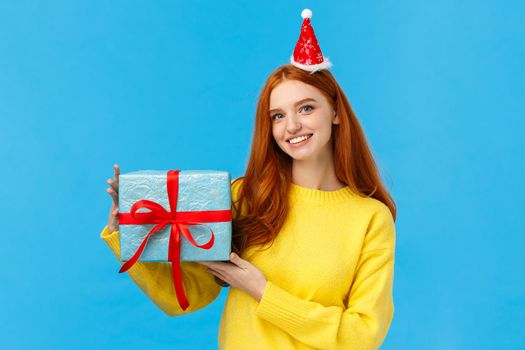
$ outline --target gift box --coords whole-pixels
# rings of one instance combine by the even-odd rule
[[[179,171],[178,180],[178,191],[176,201],[175,217],[185,212],[193,212],[231,210],[231,180],[228,172],[205,170],[193,170],[189,171]],[[137,201],[148,200],[157,203],[170,212],[167,181],[168,171],[148,170],[142,170],[119,175],[119,213],[130,213],[132,207]],[[203,249],[196,246],[186,239],[180,239],[180,261],[203,261],[220,260],[227,261],[231,252],[231,220],[211,223],[209,219],[201,225],[186,225],[194,240],[199,244],[209,242],[212,230],[214,234],[214,245],[209,249]],[[120,245],[121,261],[127,261],[135,254],[143,240],[156,224],[121,224],[123,220],[119,220]],[[168,224],[150,237],[138,261],[168,261],[168,252],[171,226]],[[150,211],[143,207],[136,213],[144,213]]]
[[[119,272],[127,271],[137,261],[159,262],[168,261],[172,263],[173,278],[179,301],[184,310],[188,305],[184,294],[180,270],[180,261],[228,261],[231,251],[232,226],[231,221],[231,179],[228,172],[207,170],[192,170],[188,171],[174,170],[163,171],[155,170],[142,170],[119,175],[119,211],[120,259],[126,262]]]

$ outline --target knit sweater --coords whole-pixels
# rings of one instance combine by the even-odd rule
[[[395,228],[393,218],[387,206],[374,198],[358,196],[348,186],[335,191],[324,191],[306,188],[292,183],[289,194],[290,209],[284,225],[269,250],[256,251],[258,247],[250,247],[241,256],[259,269],[268,280],[260,302],[240,289],[230,287],[220,322],[218,339],[219,350],[269,349],[378,349],[382,343],[393,319],[393,287],[395,240]],[[157,306],[170,316],[186,314],[207,306],[219,295],[221,289],[204,265],[194,262],[181,262],[184,287],[190,306],[184,312],[179,306],[173,286],[170,263],[138,262],[128,271],[129,276]],[[119,231],[108,232],[107,225],[100,234],[119,259]],[[232,199],[236,200],[241,180],[232,185]]]

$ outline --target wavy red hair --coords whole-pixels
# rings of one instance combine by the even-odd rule
[[[237,201],[233,202],[234,210],[239,214],[233,221],[233,231],[232,242],[234,251],[240,255],[246,249],[252,246],[273,242],[283,225],[288,214],[288,205],[287,196],[292,178],[291,174],[292,158],[281,150],[273,138],[271,119],[269,115],[270,94],[275,87],[284,80],[298,80],[317,88],[324,94],[340,117],[340,124],[332,126],[332,141],[334,154],[335,172],[338,180],[346,184],[356,193],[379,200],[388,206],[395,221],[396,215],[396,204],[381,180],[380,174],[359,122],[347,98],[331,73],[327,69],[311,73],[288,64],[278,68],[270,74],[263,88],[258,100],[251,152],[245,174],[234,181],[233,187],[240,184]],[[235,183],[242,180],[242,184]]]

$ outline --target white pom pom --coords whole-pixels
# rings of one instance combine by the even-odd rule
[[[311,18],[312,16],[312,11],[308,9],[304,9],[301,14],[301,16],[303,19],[307,18]]]

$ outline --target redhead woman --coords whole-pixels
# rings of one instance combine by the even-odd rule
[[[310,22],[311,12],[304,10],[301,35],[290,63],[279,67],[269,75],[258,100],[251,152],[245,174],[232,182],[233,250],[229,262],[181,262],[182,276],[190,307],[182,311],[175,294],[169,263],[138,262],[127,272],[132,279],[157,306],[170,316],[186,314],[202,308],[214,301],[223,287],[230,287],[219,327],[219,349],[376,349],[380,347],[389,329],[394,314],[393,291],[396,205],[384,185],[360,124],[339,84],[327,68],[332,65],[320,52]],[[100,234],[119,259],[118,205],[118,182],[119,168],[115,164],[114,177],[107,192],[114,198],[108,224]]]

